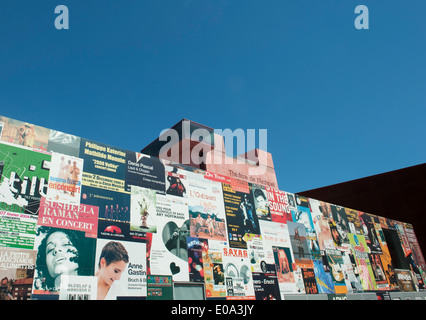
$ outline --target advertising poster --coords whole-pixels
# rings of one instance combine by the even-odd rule
[[[81,140],[80,137],[65,133],[51,129],[50,131],[47,149],[48,152],[55,152],[74,157],[79,157],[79,152]]]
[[[49,135],[49,129],[38,126],[28,123],[13,119],[8,118],[0,115],[0,121],[3,125],[2,131],[0,136],[2,141],[16,145],[46,151],[48,143]]]
[[[5,210],[0,210],[0,247],[10,247],[26,249],[33,249],[37,226],[38,216],[28,214],[4,211]]]
[[[249,188],[251,193],[254,200],[255,209],[257,217],[260,220],[272,221],[272,219],[268,200],[265,188],[264,186],[249,183]]]
[[[372,253],[368,255],[376,284],[378,290],[388,290],[390,289],[385,272],[381,259],[380,254],[376,253]]]
[[[360,219],[359,218],[360,213],[359,211],[347,208],[345,208],[346,217],[349,225],[349,232],[355,234],[363,234],[363,232]]]
[[[98,207],[84,204],[68,204],[49,200],[45,198],[41,198],[39,215],[38,216],[38,225],[59,228],[82,231],[86,233],[86,236],[96,238],[98,229]]]
[[[398,237],[399,239],[405,255],[407,258],[412,252],[411,248],[410,243],[407,236],[405,232],[404,223],[403,223],[399,221],[395,221],[395,228],[398,234]]]
[[[354,255],[351,253],[346,252],[342,252],[343,265],[342,265],[345,278],[346,285],[348,293],[354,293],[363,292],[360,275],[356,263]]]
[[[383,269],[387,279],[389,287],[389,290],[395,290],[399,289],[395,271],[392,265],[392,261],[388,246],[387,246],[386,242],[381,242],[381,244],[382,254],[379,255],[381,260],[381,264],[383,267]]]
[[[188,172],[188,177],[190,178],[187,182],[188,200],[190,223],[190,230],[191,236],[214,240],[225,241],[227,240],[227,229],[222,187],[221,183],[204,178],[204,175]]]
[[[97,286],[98,278],[94,276],[81,276],[65,275],[61,277],[61,281],[59,293],[59,300],[97,300]]]
[[[16,248],[1,248],[0,253],[0,300],[30,300],[31,295],[37,251],[33,250],[20,249]]]
[[[334,287],[336,294],[348,293],[345,280],[344,268],[344,264],[342,254],[339,250],[326,250],[325,253],[326,253],[327,261],[329,267],[333,282]]]
[[[361,283],[364,291],[369,290],[377,290],[377,288],[374,276],[368,255],[369,251],[367,244],[363,235],[348,234],[350,241],[358,270],[360,274]]]
[[[363,212],[360,212],[359,217],[362,228],[365,241],[369,249],[372,253],[382,253],[379,240],[378,235],[376,232],[375,225],[375,220],[376,218],[371,215],[368,214]]]
[[[313,268],[301,268],[302,275],[306,294],[318,294],[319,292],[316,281],[316,279]]]
[[[306,267],[304,268],[314,267],[311,259],[311,253],[309,247],[309,237],[304,224],[289,221],[287,222],[290,239],[291,244],[294,257],[294,263],[298,265],[298,267]]]
[[[329,219],[329,224],[331,232],[335,245],[338,250],[343,251],[350,252],[350,246],[349,242],[348,233],[350,232],[349,227],[349,223],[346,217],[345,207],[343,207],[331,204],[330,206],[331,210],[331,219]]]
[[[319,249],[320,250],[335,249],[333,237],[332,237],[327,215],[323,213],[323,208],[320,201],[313,199],[309,199],[310,206],[311,210],[311,215],[314,226],[315,231],[317,238]]]
[[[259,272],[253,272],[252,274],[254,290],[255,292],[255,296],[256,300],[281,300],[281,295],[279,289],[277,276],[272,275]]]
[[[400,269],[395,269],[396,275],[397,280],[399,288],[404,292],[417,291],[414,279],[410,270]]]
[[[294,266],[294,260],[291,249],[288,247],[280,247],[274,246],[272,247],[276,269],[276,272],[278,280],[279,290],[281,294],[281,298],[284,299],[284,293],[298,293]]]
[[[187,188],[187,175],[189,172],[175,166],[169,164],[165,166],[165,182],[166,194],[178,197],[186,198],[188,197]]]
[[[147,275],[147,300],[173,300],[173,281],[171,276],[159,275]]]
[[[159,158],[153,157],[136,152],[126,151],[126,163],[127,167],[126,172],[126,191],[130,192],[130,186],[132,185],[151,189],[163,194],[165,193],[165,168],[163,162]]]
[[[125,177],[127,168],[126,159],[126,154],[125,150],[97,142],[81,138],[81,142],[79,158],[84,159],[83,177],[82,179],[83,185],[100,189],[118,192],[125,192]]]
[[[48,188],[46,197],[48,200],[71,204],[80,204],[82,182],[83,166],[83,161],[82,159],[57,153],[52,153]]]
[[[189,278],[191,282],[204,282],[204,262],[203,260],[204,252],[208,251],[208,239],[203,239],[192,237],[187,237],[188,254],[188,258]]]
[[[149,233],[151,238],[149,257],[150,269],[150,274],[156,274],[169,275],[173,276],[173,281],[189,281],[187,236],[190,237],[190,226],[187,199],[175,197],[175,196],[157,194],[156,201],[156,215],[155,219],[157,223],[157,233]]]
[[[253,200],[250,193],[247,193],[236,191],[229,185],[223,184],[223,194],[228,230],[229,246],[235,248],[247,248],[244,238],[245,234],[260,234],[259,222],[254,211],[254,207]]]
[[[288,221],[292,221],[292,209],[295,210],[295,204],[294,197],[291,193],[291,197],[289,199],[289,195],[287,192],[278,190],[270,187],[265,186],[265,189],[267,196],[272,221],[280,223],[285,223]]]
[[[325,252],[326,251],[322,251],[320,255],[313,255],[314,272],[318,290],[319,293],[331,294],[335,293],[333,281]]]
[[[40,198],[45,197],[47,193],[49,174],[51,155],[46,153],[35,151],[28,149],[0,143],[0,164],[2,168],[0,180],[0,209],[5,211],[37,215],[39,210]]]
[[[130,226],[130,230],[136,232],[156,232],[157,228],[155,219],[156,215],[156,191],[152,189],[145,188],[132,185],[130,189],[131,191]]]
[[[66,275],[81,276],[93,276],[93,270],[95,263],[95,259],[96,239],[85,236],[85,232],[67,229],[39,226],[37,230],[37,237],[33,248],[38,251],[34,276],[33,291],[33,295],[54,295],[58,299],[61,281],[61,277]]]
[[[106,190],[87,186],[83,186],[81,203],[98,207],[98,238],[107,238],[113,240],[131,240],[130,233],[130,194]]]
[[[252,273],[250,269],[250,263],[247,250],[243,249],[224,247],[222,258],[223,256],[224,271],[227,294],[227,299],[244,299],[246,300],[255,299],[255,295],[253,283]]]
[[[222,241],[212,240],[207,240],[208,246],[203,246],[203,265],[205,286],[206,294],[206,298],[213,298],[226,297],[226,290],[224,268],[222,256],[223,256],[223,249],[227,247],[227,243]]]
[[[412,225],[408,223],[404,223],[404,230],[408,240],[411,249],[413,254],[413,258],[416,264],[421,268],[426,269],[426,263],[416,236],[414,229]]]
[[[314,232],[314,227],[312,219],[309,201],[308,197],[304,197],[299,195],[295,195],[296,203],[296,209],[292,214],[292,221],[298,223],[300,223],[304,225],[308,233],[313,232]]]
[[[127,297],[146,297],[147,292],[146,273],[146,245],[140,242],[120,241],[115,241],[107,239],[98,239],[96,247],[96,256],[95,275],[98,280],[98,300],[115,300],[124,299]]]

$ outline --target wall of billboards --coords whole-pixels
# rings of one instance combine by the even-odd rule
[[[180,291],[188,287],[194,292],[201,290],[205,299],[233,299],[280,300],[292,295],[327,295],[334,298],[357,293],[374,293],[382,300],[391,292],[416,292],[424,290],[424,273],[426,265],[412,225],[291,193],[212,174],[138,153],[16,120],[0,116],[0,300],[49,299],[109,299],[175,299],[173,285],[178,283]]]

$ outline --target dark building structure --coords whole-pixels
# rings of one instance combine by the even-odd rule
[[[375,215],[409,223],[413,225],[418,241],[424,253],[426,246],[426,236],[424,230],[426,230],[426,163],[358,179],[337,184],[300,192],[298,194],[342,206],[354,209]]]

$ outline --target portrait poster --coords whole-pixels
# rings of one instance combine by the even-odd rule
[[[56,228],[45,226],[38,226],[34,245],[34,249],[38,251],[34,275],[33,292],[31,294],[47,296],[58,298],[62,276],[70,275],[81,276],[94,276],[96,238],[86,237],[86,233],[82,231],[60,228]]]
[[[273,221],[272,220],[269,204],[268,199],[266,192],[265,186],[249,183],[249,189],[251,193],[254,200],[255,211],[258,219],[259,220]]]
[[[281,295],[281,299],[285,299],[284,294],[298,293],[298,290],[296,280],[297,278],[293,255],[290,247],[282,247],[274,246],[272,247],[276,269],[276,272],[278,280],[279,290]]]
[[[128,297],[146,297],[147,292],[146,273],[146,248],[145,243],[130,241],[117,241],[106,239],[97,239],[96,250],[96,257],[95,274],[98,278],[98,283],[107,282],[110,287],[105,297],[98,296],[98,299],[105,300],[116,300],[125,299]],[[111,275],[109,268],[102,263],[101,258],[108,259],[109,256],[114,256],[114,273]]]

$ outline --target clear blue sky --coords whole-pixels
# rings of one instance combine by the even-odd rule
[[[119,0],[16,0],[0,2],[0,114],[6,116],[131,150],[138,151],[156,138],[162,129],[170,127],[184,117],[217,129],[268,129],[268,151],[272,153],[280,189],[292,193],[359,178],[422,163],[426,160],[426,0],[399,1],[391,0],[268,0],[264,1],[238,0],[171,0],[153,1]],[[68,5],[70,30],[57,30],[54,26],[55,6]],[[362,4],[369,8],[369,30],[358,30],[354,27],[355,7]]]

